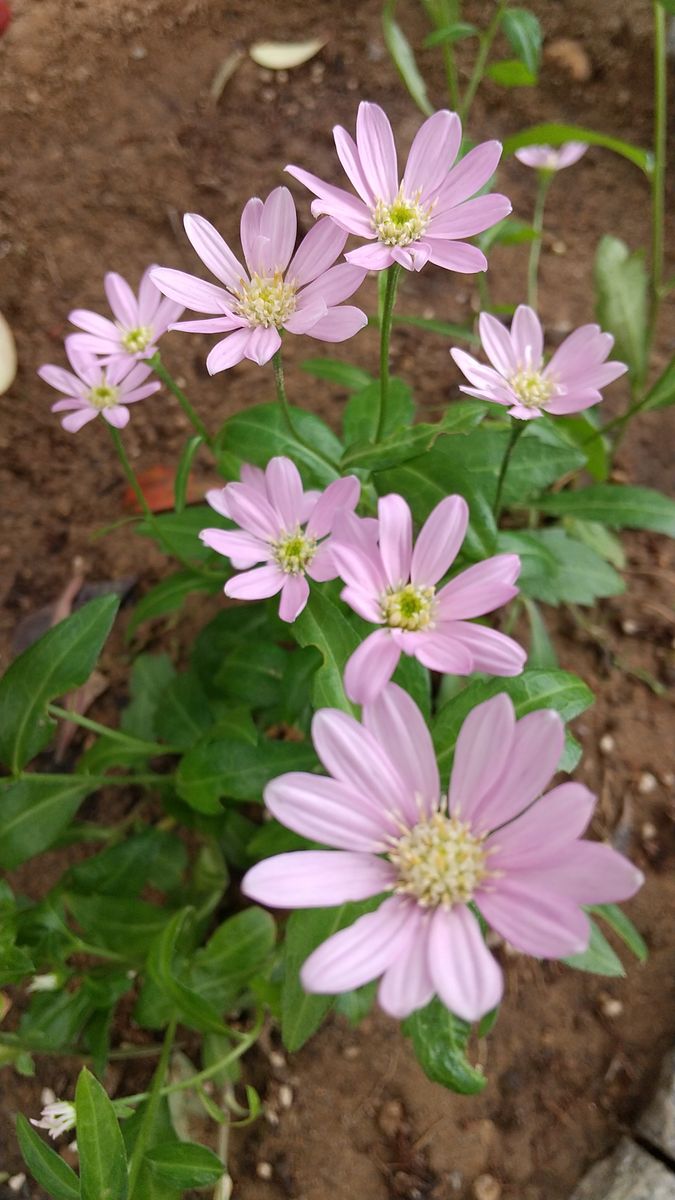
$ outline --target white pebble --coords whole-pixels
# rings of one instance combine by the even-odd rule
[[[654,792],[657,787],[658,782],[654,775],[648,772],[644,772],[640,777],[638,784],[638,791],[643,795],[648,795]]]
[[[258,1177],[264,1180],[270,1180],[273,1175],[273,1167],[269,1162],[261,1161],[256,1165],[256,1173]]]
[[[649,841],[654,840],[657,835],[657,829],[655,824],[650,821],[642,823],[641,831],[641,835],[644,840]]]
[[[8,1178],[8,1186],[11,1191],[18,1193],[23,1187],[26,1181],[26,1176],[23,1172]]]
[[[474,1181],[473,1188],[473,1194],[476,1200],[500,1200],[502,1192],[501,1184],[495,1177],[489,1174],[482,1174]]]
[[[625,634],[630,636],[636,634],[639,628],[638,622],[631,618],[627,618],[622,623],[622,629]]]
[[[610,755],[614,752],[616,743],[614,738],[611,734],[607,733],[600,738],[599,747],[602,753],[606,755]]]
[[[291,1109],[293,1102],[293,1090],[287,1083],[280,1086],[278,1095],[279,1097],[279,1102],[282,1108],[287,1109]]]
[[[619,1017],[623,1012],[624,1008],[623,1003],[619,1000],[611,997],[607,997],[602,1000],[601,1006],[602,1012],[605,1017],[612,1019]]]

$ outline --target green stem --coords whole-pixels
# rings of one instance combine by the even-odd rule
[[[179,403],[189,421],[197,433],[201,436],[213,452],[214,442],[204,423],[182,390],[162,362],[159,350],[146,361],[158,377],[175,397]]]
[[[132,1153],[129,1168],[129,1194],[130,1200],[134,1200],[138,1180],[149,1137],[151,1133],[160,1100],[163,1093],[162,1087],[168,1066],[171,1052],[175,1038],[177,1022],[175,1018],[170,1021],[167,1028],[160,1058],[153,1078],[146,1108],[144,1112]]]
[[[650,290],[651,294],[649,330],[649,343],[653,340],[660,305],[663,271],[666,149],[667,127],[667,101],[666,12],[665,5],[658,0],[654,0],[654,167],[652,179],[652,245]]]
[[[538,299],[538,276],[543,237],[543,222],[546,197],[553,178],[553,172],[541,169],[538,173],[537,191],[533,215],[532,227],[536,235],[531,243],[528,265],[527,292],[529,306],[536,310]]]
[[[479,47],[472,73],[459,109],[459,113],[463,126],[466,125],[477,89],[481,81],[492,44],[498,32],[504,10],[508,7],[509,0],[499,0],[494,15],[487,28],[480,38]]]
[[[446,39],[442,47],[448,93],[451,108],[455,111],[459,108],[461,97],[460,98],[459,82],[454,42]],[[437,28],[441,29],[445,25],[449,26],[457,23],[460,18],[461,0],[446,0],[445,5],[440,6],[437,22]]]
[[[398,263],[394,263],[387,271],[380,316],[380,403],[375,438],[376,443],[380,441],[386,426],[389,390],[389,364],[390,342],[394,308],[399,278],[401,269]]]
[[[33,773],[23,773],[16,777],[16,782],[26,779],[38,778],[61,785],[65,779],[72,778],[81,779],[96,786],[150,786],[161,783],[165,785],[171,781],[171,776],[149,772],[131,775],[98,775],[80,774],[72,775],[56,773],[52,774],[39,772]],[[176,751],[168,751],[164,748],[163,753],[179,753]],[[107,840],[108,835],[102,840]]]
[[[502,508],[502,496],[504,484],[510,460],[515,446],[519,438],[524,431],[526,422],[512,417],[509,438],[501,465],[498,478],[494,506],[494,511],[495,523],[498,524]]]
[[[153,755],[180,754],[183,752],[173,746],[142,740],[118,730],[112,729],[76,712],[64,709],[54,704],[49,704],[47,710],[49,714],[58,718],[67,720],[89,731],[137,750],[144,750]]]
[[[282,357],[280,349],[272,357],[277,398],[284,423],[291,438],[307,450],[314,456],[320,459],[334,471],[339,474],[338,466],[317,447],[312,445],[299,433],[292,417],[286,391]]]

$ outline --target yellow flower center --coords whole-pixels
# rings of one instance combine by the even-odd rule
[[[102,384],[94,387],[90,390],[88,398],[92,406],[98,410],[100,410],[114,406],[118,403],[119,389],[107,384]]]
[[[280,271],[275,271],[272,277],[264,277],[254,274],[249,282],[244,283],[236,296],[235,311],[253,326],[274,327],[281,328],[284,323],[296,310],[296,288],[293,284],[285,282]]]
[[[151,327],[147,326],[140,326],[133,329],[127,330],[122,334],[121,341],[124,348],[130,353],[135,353],[143,351],[151,343],[153,336],[153,331]]]
[[[419,202],[419,193],[413,198],[405,198],[400,188],[397,196],[391,204],[379,199],[372,213],[371,222],[380,242],[390,246],[406,246],[419,239],[427,228],[431,215],[431,208],[422,206]]]
[[[317,545],[316,539],[305,535],[298,527],[294,532],[283,535],[273,546],[273,557],[282,571],[287,574],[298,575],[303,574],[316,553]]]
[[[456,904],[470,902],[479,885],[488,874],[486,863],[488,851],[484,848],[483,839],[472,835],[468,825],[439,811],[430,818],[421,822],[400,838],[388,857],[398,870],[398,878],[394,888],[396,892],[411,895],[424,907],[442,906],[449,908]]]
[[[545,405],[556,390],[556,385],[552,380],[543,376],[540,372],[529,367],[518,369],[508,380],[516,394],[520,403],[524,406],[530,408],[539,408]]]
[[[399,589],[387,592],[381,599],[380,606],[384,623],[390,627],[411,631],[415,631],[433,626],[435,611],[435,587],[420,587],[410,583]]]

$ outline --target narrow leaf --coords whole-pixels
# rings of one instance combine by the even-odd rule
[[[19,1114],[16,1127],[19,1145],[25,1163],[34,1178],[53,1200],[80,1200],[80,1184],[77,1176],[56,1151],[45,1144],[23,1115]]]
[[[80,1169],[81,1200],[127,1200],[128,1188],[126,1151],[113,1105],[102,1086],[85,1067],[81,1072],[77,1083],[75,1101],[77,1123],[76,1127]]]
[[[428,96],[425,83],[417,65],[411,45],[394,18],[394,13],[397,0],[387,0],[382,15],[384,39],[390,55],[411,97],[425,116],[431,116],[434,110]]]

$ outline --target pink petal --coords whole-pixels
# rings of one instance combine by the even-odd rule
[[[210,222],[197,214],[185,214],[184,225],[187,236],[199,257],[213,274],[231,290],[237,291],[247,276],[244,269],[220,234]],[[173,298],[180,300],[181,296],[173,296]],[[160,290],[164,290],[159,283]]]
[[[88,400],[81,397],[75,397],[71,397],[57,401],[49,407],[51,412],[59,412],[85,409],[90,410],[92,406]]]
[[[429,632],[425,631],[418,634],[407,635],[411,641],[415,639],[414,648],[408,649],[405,643],[401,643],[406,652],[414,655],[417,660],[428,668],[442,673],[462,675],[470,674],[474,669],[472,655],[454,638],[446,636],[442,630],[436,629]]]
[[[209,489],[206,493],[205,498],[208,504],[217,512],[226,518],[230,518],[229,506],[227,502],[227,486],[223,487]],[[222,532],[220,529],[213,532]]]
[[[225,315],[212,318],[173,322],[170,327],[172,331],[178,331],[192,333],[203,333],[207,334],[220,333],[225,333],[246,327],[246,322],[240,317],[233,315]]]
[[[420,271],[429,260],[431,252],[431,244],[424,241],[412,243],[407,247],[397,246],[391,247],[391,252],[393,259],[407,270]]]
[[[263,266],[260,251],[261,221],[263,209],[263,201],[256,196],[247,201],[242,212],[240,224],[240,239],[246,262],[251,274],[263,274]]]
[[[260,223],[260,235],[268,241],[262,248],[262,257],[265,273],[271,274],[277,270],[283,273],[288,265],[294,250],[297,233],[297,219],[295,206],[289,189],[282,185],[274,189],[264,202]]]
[[[377,624],[382,624],[382,614],[379,602],[371,593],[357,587],[348,586],[341,591],[341,599],[347,604],[360,616],[365,620]]]
[[[334,851],[296,851],[272,857],[262,861],[249,870],[242,881],[241,891],[251,899],[274,908],[306,908],[331,906],[370,898],[391,887],[395,876],[394,868],[387,862],[369,854]]]
[[[513,583],[518,577],[521,565],[520,558],[514,554],[504,554],[494,556],[463,571],[442,588],[437,597],[439,613],[445,621],[479,617],[490,612],[511,600],[519,592]]]
[[[161,295],[155,287],[154,283],[150,281],[150,285],[157,294],[161,297],[159,306],[153,324],[155,337],[158,337],[168,329],[172,323],[177,321],[183,313],[184,310],[183,305]]]
[[[320,319],[309,331],[309,336],[328,342],[339,342],[349,339],[367,325],[368,319],[365,313],[357,307],[344,305],[329,307],[326,316]]]
[[[257,327],[250,331],[246,345],[245,356],[252,361],[262,366],[269,361],[281,346],[281,338],[277,329],[273,327]]]
[[[517,371],[518,363],[509,334],[499,320],[489,314],[482,312],[479,317],[479,331],[483,347],[489,359],[500,374],[507,378]]]
[[[287,280],[300,288],[310,283],[330,268],[344,248],[348,235],[331,218],[322,218],[313,225],[301,242],[289,265],[286,275]]]
[[[221,314],[233,318],[231,309],[233,298],[224,289],[185,272],[168,268],[157,267],[152,269],[152,280],[163,294],[197,312]]]
[[[279,610],[279,616],[281,620],[291,624],[296,619],[306,606],[310,590],[305,575],[295,575],[287,574],[282,589]]]
[[[401,496],[396,494],[390,494],[380,498],[378,503],[379,537],[380,554],[388,584],[394,589],[400,588],[409,581],[412,552],[412,517],[409,506]]]
[[[494,174],[501,156],[502,146],[498,141],[488,141],[477,146],[466,154],[451,171],[438,196],[437,210],[440,214],[458,205],[480,190]]]
[[[287,165],[285,170],[303,184],[319,198],[312,205],[312,212],[314,216],[327,212],[343,230],[368,238],[374,238],[374,233],[370,219],[370,211],[363,203],[344,190],[326,183],[313,174],[293,165]]]
[[[448,569],[455,558],[465,537],[469,516],[469,510],[466,502],[461,496],[455,495],[445,498],[434,508],[424,524],[417,539],[412,556],[411,569],[411,579],[413,583],[423,586],[434,586]]]
[[[336,566],[342,579],[350,586],[370,591],[378,599],[386,589],[386,581],[377,545],[366,546],[342,540],[344,534],[336,532],[330,544]]]
[[[313,580],[317,582],[325,582],[337,578],[338,572],[331,550],[330,540],[325,540],[318,548],[314,556],[306,569],[307,575]]]
[[[216,344],[209,353],[206,360],[207,371],[212,375],[236,365],[246,357],[249,343],[254,331],[248,328],[236,330],[226,338]]]
[[[428,944],[428,965],[435,989],[443,1003],[453,1014],[467,1021],[475,1021],[497,1006],[501,999],[503,988],[503,980],[501,970],[486,946],[477,920],[465,905],[457,905],[447,912],[443,907],[436,909],[431,919]]]
[[[70,312],[68,318],[71,323],[86,332],[106,341],[110,341],[119,349],[120,337],[119,329],[112,321],[88,310],[76,309]]]
[[[84,396],[87,389],[83,382],[73,374],[58,366],[51,364],[45,364],[38,369],[37,374],[45,383],[68,396]]]
[[[486,271],[488,266],[486,257],[478,247],[460,242],[452,242],[446,243],[427,235],[427,240],[431,247],[429,261],[434,264],[459,273],[471,274]]]
[[[231,519],[248,532],[252,533],[266,541],[276,541],[282,531],[279,515],[267,498],[257,489],[245,483],[230,483],[228,487],[228,503]]]
[[[398,190],[397,156],[391,125],[385,113],[379,105],[364,101],[359,104],[356,126],[356,144],[363,173],[375,197],[390,202],[394,200]]]
[[[366,275],[366,270],[346,262],[342,262],[323,272],[301,291],[298,297],[298,306],[303,307],[309,300],[319,297],[329,306],[336,305],[349,298],[358,289]]]
[[[536,886],[572,900],[578,904],[592,904],[609,903],[627,900],[637,892],[644,882],[644,876],[631,862],[608,845],[586,841],[578,841],[559,853],[558,860],[549,862],[541,867],[518,871],[517,878],[529,886]]]
[[[115,340],[99,337],[98,335],[83,333],[69,335],[69,339],[76,350],[93,355],[103,355],[118,356],[121,352],[121,342],[119,333]]]
[[[574,164],[585,154],[589,146],[585,143],[577,141],[571,141],[562,145],[557,152],[557,165],[556,169],[561,169]]]
[[[364,705],[362,718],[365,728],[369,730],[386,753],[402,778],[414,802],[410,809],[413,819],[419,815],[418,805],[429,815],[436,810],[440,796],[440,782],[436,758],[429,729],[419,709],[408,693],[395,684],[391,683],[382,689],[374,699]]]
[[[139,306],[138,301],[127,281],[119,274],[109,271],[104,278],[104,287],[110,307],[115,317],[123,327],[130,329],[137,327],[140,323]]]
[[[320,538],[325,536],[331,531],[337,510],[344,508],[353,511],[359,501],[361,486],[357,477],[352,475],[333,481],[319,497],[308,520],[306,531],[310,537]]]
[[[555,415],[566,415],[584,410],[604,400],[602,394],[596,390],[577,391],[554,398],[545,404],[545,411]]]
[[[545,375],[555,379],[565,379],[569,376],[573,376],[586,366],[594,366],[606,359],[612,348],[614,340],[610,334],[603,333],[597,324],[588,324],[578,328],[569,335],[556,350],[546,368]]]
[[[511,877],[494,880],[491,891],[485,890],[476,897],[481,913],[491,926],[516,949],[539,958],[560,958],[582,953],[587,947],[590,935],[589,919],[578,905],[561,896],[553,894],[547,885],[540,886]]]
[[[500,632],[486,626],[465,621],[443,621],[438,625],[438,633],[444,635],[470,653],[472,660],[471,670],[501,676],[514,676],[522,673],[527,657],[526,652],[515,640]]]
[[[265,471],[266,489],[270,502],[277,513],[282,527],[289,532],[294,531],[301,524],[303,497],[303,487],[301,478],[297,468],[291,460],[278,455],[270,460]]]
[[[428,965],[428,941],[430,925],[430,915],[416,906],[405,929],[405,939],[400,946],[396,958],[386,970],[381,980],[378,992],[378,1001],[382,1009],[395,1019],[403,1019],[415,1010],[426,1006],[433,997],[434,987]]]
[[[520,814],[542,793],[558,766],[564,746],[564,726],[561,718],[554,710],[542,709],[528,714],[517,721],[506,759],[502,759],[498,770],[472,806],[472,822],[474,827],[485,831],[500,827]]]
[[[275,564],[268,564],[235,576],[227,581],[224,588],[225,594],[231,598],[243,600],[255,600],[269,597],[278,593],[284,585],[287,577]]]
[[[323,709],[315,713],[312,723],[312,736],[315,749],[326,770],[336,779],[350,786],[389,815],[401,817],[410,801],[408,790],[386,753],[368,730],[348,714],[332,709]]]
[[[161,389],[161,384],[159,381],[139,387],[133,389],[127,392],[125,387],[122,389],[121,396],[122,401],[126,405],[137,402],[144,399],[157,392]]]
[[[523,164],[536,169],[549,167],[551,155],[556,153],[549,145],[531,145],[519,149],[515,151],[515,157]]]
[[[543,352],[543,333],[541,323],[533,309],[526,305],[520,305],[516,308],[511,327],[511,338],[515,355],[522,365],[536,369],[541,367]]]
[[[381,807],[372,803],[353,788],[330,778],[303,773],[292,773],[281,776],[267,785],[264,794],[265,802],[270,812],[286,827],[306,837],[338,849],[382,854],[390,847],[389,839],[398,832],[396,824]]]
[[[345,257],[348,263],[374,271],[387,269],[394,261],[391,247],[379,243],[361,246],[347,253]]]
[[[351,926],[333,935],[309,956],[301,970],[301,981],[306,991],[322,994],[333,994],[355,988],[381,975],[396,959],[408,942],[409,937],[407,927],[414,918],[415,907],[396,896],[384,901],[376,911],[362,916]]]
[[[488,839],[487,845],[490,850],[490,867],[510,872],[554,863],[559,859],[561,848],[566,848],[583,834],[591,818],[597,798],[583,785],[569,781],[553,789],[508,824],[502,827]]]
[[[198,534],[203,544],[220,554],[227,557],[236,558],[239,568],[244,570],[259,563],[268,561],[270,557],[270,546],[255,536],[246,532],[223,530],[215,528],[206,528]]]
[[[461,123],[457,114],[442,110],[435,113],[424,122],[415,136],[408,157],[402,183],[403,194],[407,197],[412,197],[420,190],[420,201],[430,200],[446,179],[450,168],[456,157],[461,141]]]
[[[125,428],[128,423],[130,418],[130,414],[127,408],[123,405],[117,405],[101,410],[101,414],[106,422],[115,428],[120,429]]]
[[[449,807],[452,815],[471,822],[473,828],[486,828],[485,823],[476,819],[481,800],[500,779],[511,755],[516,723],[512,702],[506,694],[502,693],[475,707],[464,720],[457,739],[449,791]]]
[[[64,418],[61,423],[64,429],[70,432],[77,432],[87,423],[94,419],[98,414],[95,409],[86,407],[71,413]]]
[[[596,365],[582,366],[573,374],[566,374],[563,381],[566,387],[570,390],[576,386],[584,390],[591,389],[599,389],[608,385],[626,373],[628,369],[626,364],[616,361]]]
[[[154,267],[147,267],[142,276],[139,287],[138,302],[138,317],[140,325],[155,325],[156,319],[160,314],[164,300],[162,295],[156,287],[151,278],[151,271]]]
[[[289,332],[298,335],[309,333],[320,319],[326,316],[328,309],[326,302],[321,297],[317,297],[300,307],[284,321],[284,329]]]
[[[374,699],[382,687],[388,683],[399,661],[400,651],[387,630],[381,629],[373,632],[360,644],[347,661],[344,673],[344,685],[348,696],[355,703],[363,704]]]
[[[350,181],[359,195],[366,205],[373,208],[376,198],[364,172],[356,144],[347,131],[340,126],[334,126],[333,134],[338,157]]]
[[[440,212],[432,218],[428,230],[429,239],[458,239],[475,235],[494,225],[508,215],[512,208],[510,201],[503,195],[493,193],[469,200],[446,212]]]

